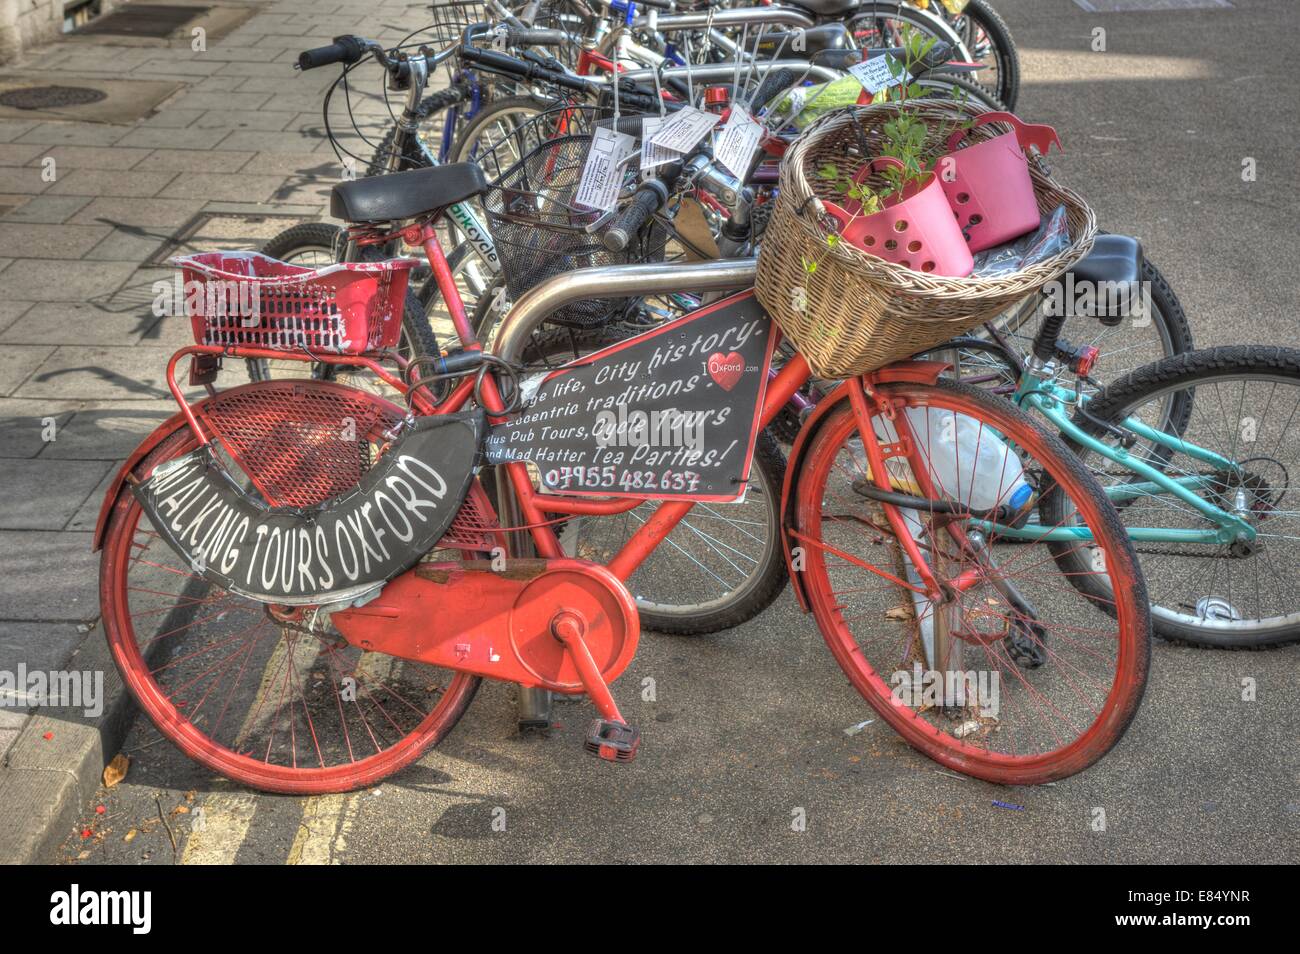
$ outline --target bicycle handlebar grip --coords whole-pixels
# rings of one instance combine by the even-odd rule
[[[463,61],[473,63],[486,71],[527,80],[538,80],[566,89],[586,92],[593,83],[590,79],[558,72],[502,53],[473,46],[471,42],[462,45],[460,54]]]
[[[793,70],[788,68],[783,68],[778,70],[767,72],[752,98],[752,111],[756,112],[766,106],[768,102],[795,84],[797,76]]]
[[[640,114],[621,116],[617,121],[612,118],[597,120],[596,126],[604,128],[610,128],[617,132],[639,138],[642,129],[644,116]]]
[[[650,7],[666,11],[675,11],[676,7],[675,0],[637,0],[637,5],[643,7]]]
[[[331,45],[303,51],[299,55],[297,64],[299,69],[304,71],[335,63],[353,64],[360,60],[365,53],[365,43],[361,38],[350,35],[334,37],[334,41]]]
[[[613,252],[623,251],[652,215],[667,199],[667,188],[658,179],[650,179],[641,185],[629,205],[606,231],[602,237],[602,242],[606,249]]]

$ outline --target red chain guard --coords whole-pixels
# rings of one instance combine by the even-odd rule
[[[488,561],[424,563],[388,582],[379,597],[361,607],[332,613],[332,623],[349,643],[360,648],[504,681],[571,694],[587,691],[568,648],[552,633],[552,624],[561,613],[578,619],[583,641],[607,686],[622,673],[635,654],[639,633],[639,616],[635,602],[619,579],[603,566],[575,559],[510,559],[505,571],[493,572]]]

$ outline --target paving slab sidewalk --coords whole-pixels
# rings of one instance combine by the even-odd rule
[[[253,16],[210,34],[206,49],[195,51],[188,30],[165,40],[77,36],[31,51],[0,70],[0,87],[53,83],[98,88],[110,94],[100,109],[81,107],[67,120],[0,112],[0,486],[6,487],[0,519],[0,674],[54,670],[103,674],[103,711],[87,716],[85,706],[23,708],[26,697],[10,693],[0,711],[0,862],[28,862],[52,857],[119,745],[131,713],[98,624],[97,557],[90,544],[101,501],[128,451],[174,410],[163,380],[167,357],[188,338],[185,322],[154,315],[152,283],[169,277],[165,256],[212,247],[255,247],[282,227],[326,216],[328,188],[343,171],[319,130],[319,105],[337,70],[300,73],[291,68],[299,50],[328,43],[336,33],[356,32],[395,42],[428,15],[404,2],[252,0]],[[388,114],[374,97],[353,101],[363,129],[379,129]]]

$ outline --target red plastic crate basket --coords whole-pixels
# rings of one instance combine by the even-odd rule
[[[170,262],[182,269],[185,312],[191,319],[194,338],[198,344],[315,353],[356,354],[393,347],[399,339],[404,301],[413,260],[399,259],[375,263],[343,263],[315,269],[283,262],[254,252],[213,252],[173,258]]]

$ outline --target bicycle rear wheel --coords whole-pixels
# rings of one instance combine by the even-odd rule
[[[908,743],[948,768],[1005,785],[1042,783],[1074,774],[1094,763],[1116,744],[1137,711],[1148,674],[1150,625],[1144,587],[1135,554],[1102,491],[1062,444],[1009,403],[974,387],[942,381],[935,385],[895,384],[878,387],[878,395],[894,403],[900,443],[909,446],[906,466],[892,458],[888,466],[896,493],[933,492],[933,499],[952,502],[955,513],[897,510],[947,594],[935,603],[915,591],[921,578],[909,563],[883,505],[867,496],[870,478],[857,421],[847,400],[823,419],[809,447],[797,488],[791,546],[798,546],[806,563],[801,581],[826,643],[855,688]],[[1001,503],[1023,496],[1022,482],[1034,497],[1058,490],[1071,500],[1106,559],[1090,572],[1107,575],[1116,596],[1108,614],[1061,580],[1040,532],[1021,534],[1007,524],[982,524],[968,515],[976,493]],[[969,447],[965,458],[943,447],[954,438]],[[881,418],[874,419],[873,431],[893,437]],[[987,456],[1001,453],[1002,463],[989,469]]]
[[[956,18],[954,26],[974,58],[986,67],[977,76],[978,82],[1001,100],[1009,111],[1015,111],[1020,87],[1020,66],[1016,45],[1004,20],[985,0],[970,0],[960,17]]]
[[[780,504],[786,460],[770,434],[759,433],[744,501],[724,504],[700,503],[693,507],[626,581],[636,601],[644,628],[672,635],[704,635],[731,628],[760,615],[783,590],[788,576],[780,543]],[[650,500],[629,511],[609,516],[573,516],[556,529],[565,554],[604,564],[611,560],[642,525],[654,515],[659,503]],[[582,329],[548,328],[534,333],[522,356],[532,369],[553,368],[634,335],[634,329],[615,327]],[[487,469],[482,476],[484,486],[495,494],[495,472]]]
[[[1254,529],[1255,539],[1207,543],[1179,541],[1178,534],[1216,529],[1217,525],[1167,488],[1148,484],[1128,468],[1080,445],[1071,445],[1114,499],[1124,525],[1149,537],[1135,544],[1149,583],[1155,632],[1164,638],[1205,648],[1256,649],[1276,647],[1300,640],[1300,516],[1289,484],[1291,475],[1300,473],[1300,450],[1294,438],[1294,424],[1300,420],[1300,350],[1273,347],[1239,346],[1200,350],[1153,363],[1112,384],[1087,405],[1090,417],[1076,419],[1083,429],[1105,445],[1124,448],[1129,460],[1144,461],[1226,513],[1236,514]],[[1184,397],[1191,413],[1177,433],[1185,443],[1171,448],[1137,435],[1126,424],[1135,421],[1160,429],[1166,405]],[[1074,585],[1107,604],[1111,591],[1103,577],[1074,575],[1088,555],[1067,549],[1057,559]],[[1049,497],[1044,500],[1044,522],[1069,519],[1067,503]],[[1216,453],[1218,462],[1193,455],[1198,447]]]
[[[299,794],[338,792],[373,784],[410,763],[452,729],[471,701],[480,681],[475,677],[352,647],[329,625],[327,613],[302,615],[234,595],[209,582],[162,540],[128,487],[123,487],[110,513],[100,568],[100,601],[106,637],[124,682],[153,724],[189,757],[227,777],[260,790]],[[387,441],[383,432],[401,418],[401,409],[373,397],[323,381],[251,384],[224,392],[211,402],[228,402],[225,410],[262,428],[251,457],[227,468],[233,474],[256,472],[264,486],[282,487],[274,503],[306,507],[352,487]],[[141,461],[132,474],[138,481],[199,446],[188,425],[181,425]],[[493,512],[476,485],[466,503],[479,515]],[[341,442],[337,429],[345,417],[353,419],[358,440]],[[445,559],[474,558],[473,551],[442,552]],[[455,524],[444,541],[457,537]]]

